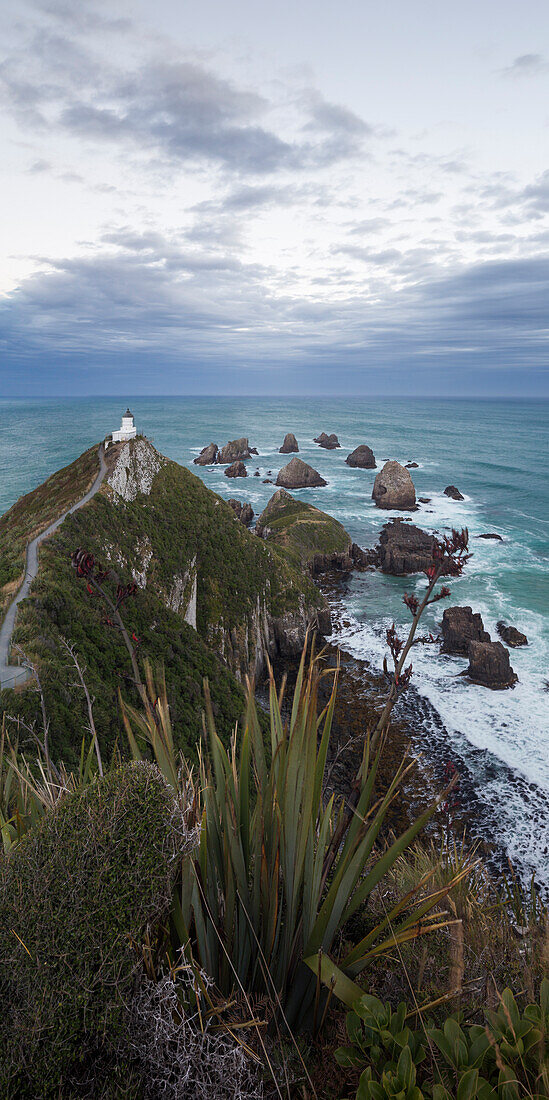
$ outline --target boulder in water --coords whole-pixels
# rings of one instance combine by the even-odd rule
[[[416,505],[416,498],[414,484],[408,471],[397,461],[388,461],[376,476],[373,487],[372,496],[377,506],[382,508],[415,509]]]
[[[473,682],[494,690],[507,688],[513,686],[519,679],[510,664],[509,652],[501,642],[471,641],[468,649],[469,663],[467,674]]]
[[[406,469],[417,468],[418,468],[418,463],[413,461],[411,461],[407,463],[406,462],[405,467]]]
[[[503,542],[503,538],[499,534],[493,533],[481,533],[475,537],[482,539],[487,540],[495,540]]]
[[[444,491],[444,495],[452,499],[457,500],[464,500],[464,497],[455,485],[448,485]]]
[[[211,443],[204,447],[198,456],[193,460],[195,464],[202,466],[217,464],[218,458],[218,448],[215,443]]]
[[[386,524],[382,530],[377,551],[377,561],[383,572],[395,575],[402,575],[426,571],[431,563],[435,541],[434,537],[416,526],[399,518]]]
[[[497,626],[497,630],[500,636],[506,644],[514,648],[517,647],[528,645],[528,641],[527,636],[512,625],[507,625],[502,621],[498,621]]]
[[[224,470],[225,476],[230,478],[243,477],[247,477],[247,471],[243,461],[235,461]]]
[[[316,487],[325,486],[327,483],[315,469],[297,457],[293,457],[288,464],[279,471],[276,481],[276,485],[289,489],[297,489],[307,487]]]
[[[279,453],[285,454],[294,453],[298,453],[299,449],[297,439],[293,433],[286,433],[283,444],[279,449]]]
[[[445,609],[443,613],[442,626],[442,632],[443,640],[440,652],[450,655],[468,656],[471,641],[491,643],[490,634],[485,631],[481,615],[473,612],[471,606],[453,606]]]
[[[325,449],[331,450],[333,449],[340,448],[340,444],[337,436],[333,433],[329,435],[323,432],[313,440],[315,442]]]
[[[242,437],[234,441],[230,441],[218,452],[217,462],[220,464],[228,464],[249,459],[252,453],[257,454],[257,451],[250,448],[248,438]]]
[[[370,447],[366,445],[359,445],[346,459],[346,464],[353,468],[371,469],[376,468],[376,463],[374,455]]]

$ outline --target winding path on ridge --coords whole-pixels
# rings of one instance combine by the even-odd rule
[[[27,597],[32,583],[37,575],[39,566],[38,551],[40,544],[62,524],[66,517],[84,506],[96,493],[100,487],[107,472],[103,443],[101,443],[98,452],[100,464],[100,470],[92,486],[84,496],[43,531],[27,544],[25,574],[24,579],[15,597],[8,608],[0,629],[0,688],[12,687],[29,679],[31,674],[27,668],[9,664],[9,652],[19,603]]]

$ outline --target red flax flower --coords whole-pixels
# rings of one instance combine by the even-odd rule
[[[405,593],[403,597],[403,601],[409,609],[412,615],[415,616],[417,612],[419,604],[418,605],[418,600],[415,595],[411,594]]]
[[[388,645],[394,660],[396,662],[403,647],[403,643],[401,639],[398,638],[396,631],[395,624],[393,623],[391,628],[387,629],[386,634],[387,643]]]

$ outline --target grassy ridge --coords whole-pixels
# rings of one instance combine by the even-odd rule
[[[86,682],[95,701],[95,721],[104,752],[112,750],[120,734],[119,688],[127,700],[138,705],[128,654],[117,629],[105,623],[105,610],[77,576],[71,564],[71,552],[82,546],[114,572],[106,587],[132,581],[132,570],[143,567],[143,547],[147,547],[147,582],[122,609],[126,624],[139,640],[138,655],[165,666],[169,697],[180,745],[195,760],[201,727],[203,677],[208,677],[221,736],[227,740],[242,711],[242,694],[239,684],[218,655],[224,637],[251,658],[254,642],[250,625],[258,600],[264,600],[272,617],[296,610],[301,601],[318,608],[323,600],[312,582],[292,569],[237,521],[231,508],[188,470],[168,461],[156,475],[151,493],[129,502],[117,501],[106,483],[88,505],[67,518],[55,534],[41,546],[40,569],[29,599],[21,603],[13,639],[39,668],[50,724],[53,755],[74,763],[88,724],[85,700],[60,637],[74,645],[81,662],[86,666]],[[197,631],[185,622],[181,613],[168,609],[168,599],[176,578],[184,578],[195,559],[198,578]],[[32,684],[21,690],[0,693],[0,710],[40,723],[39,699]],[[87,455],[75,465],[76,481],[87,467]],[[43,488],[25,499],[32,503],[46,494]],[[21,531],[30,529],[30,519],[21,513]]]
[[[95,445],[80,456],[76,461],[53,474],[41,485],[18,500],[0,519],[0,614],[15,584],[22,575],[24,568],[26,544],[83,496],[91,486],[99,470],[98,449]]]
[[[319,555],[348,554],[351,544],[351,539],[342,524],[331,516],[310,504],[293,498],[288,494],[284,494],[276,504],[269,503],[258,521],[260,527],[265,526],[269,528],[268,543],[279,552],[293,568],[308,569]]]

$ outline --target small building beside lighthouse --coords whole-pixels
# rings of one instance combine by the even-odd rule
[[[134,417],[128,407],[122,418],[120,430],[113,431],[111,436],[106,439],[106,448],[111,442],[114,443],[121,441],[126,441],[136,437],[137,431],[134,422]]]

